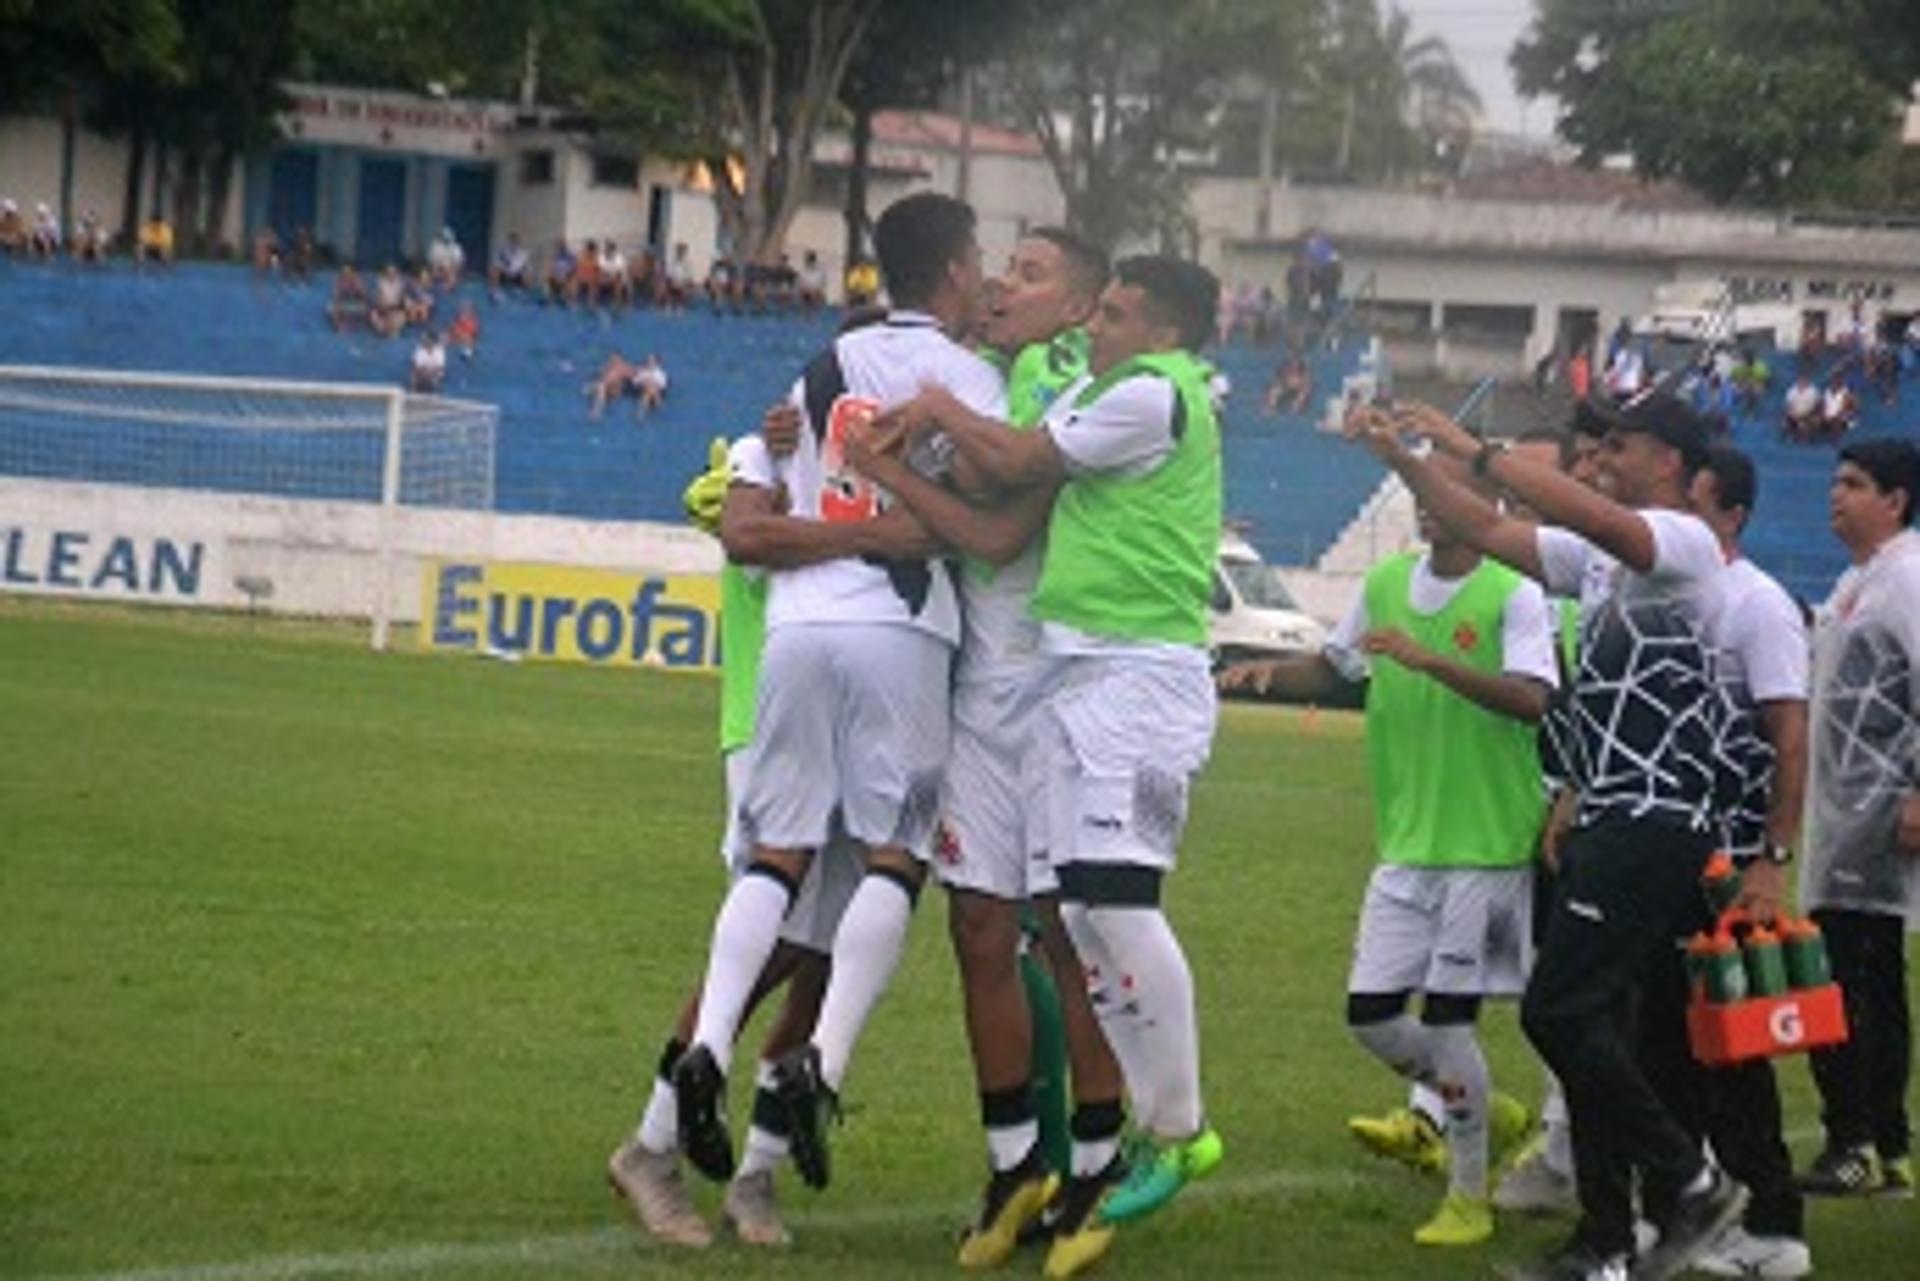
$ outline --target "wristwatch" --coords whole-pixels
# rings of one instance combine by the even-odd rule
[[[1503,440],[1492,440],[1484,442],[1471,461],[1470,470],[1475,477],[1485,478],[1494,458],[1505,454],[1510,446],[1510,442]]]
[[[1762,845],[1759,857],[1763,860],[1778,866],[1785,866],[1793,860],[1793,851],[1791,847],[1769,840]]]

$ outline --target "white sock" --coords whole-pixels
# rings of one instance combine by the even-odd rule
[[[656,1156],[677,1150],[677,1097],[671,1082],[656,1076],[636,1134],[637,1139],[642,1148]]]
[[[1461,1023],[1428,1028],[1432,1050],[1434,1085],[1445,1104],[1446,1132],[1450,1161],[1450,1192],[1484,1199],[1488,1191],[1488,1103],[1491,1086],[1488,1067],[1473,1024]]]
[[[1574,1177],[1574,1164],[1572,1131],[1564,1092],[1557,1077],[1550,1071],[1546,1071],[1546,1091],[1541,1110],[1544,1135],[1544,1159],[1549,1169],[1570,1179]]]
[[[763,1060],[757,1068],[754,1119],[749,1129],[744,1152],[736,1177],[742,1178],[777,1169],[786,1158],[789,1150],[789,1137],[783,1132],[775,1132],[762,1122],[773,1120],[766,1108],[778,1110],[771,1100],[773,1065]],[[785,1125],[783,1115],[779,1123]]]
[[[716,917],[710,948],[709,966],[702,993],[693,1042],[708,1049],[724,1075],[730,1066],[733,1045],[751,992],[777,943],[780,926],[791,904],[792,890],[773,877],[749,871],[735,882]]]
[[[855,1044],[871,1012],[886,989],[901,957],[914,905],[906,887],[890,876],[871,872],[863,878],[846,909],[834,938],[830,976],[812,1043],[820,1053],[822,1078],[831,1089],[839,1091]]]
[[[986,1132],[991,1167],[997,1173],[1017,1167],[1032,1151],[1038,1140],[1039,1131],[1036,1119],[1015,1124],[989,1128]]]
[[[1200,1089],[1198,1037],[1192,974],[1173,929],[1160,908],[1093,906],[1086,911],[1087,920],[1117,967],[1119,985],[1139,1006],[1139,1021],[1132,1032],[1142,1060],[1142,1070],[1151,1082],[1151,1103],[1137,1112],[1137,1120],[1146,1131],[1162,1139],[1185,1140],[1200,1132],[1204,1116]]]
[[[1408,1106],[1409,1110],[1427,1119],[1437,1131],[1445,1131],[1447,1122],[1447,1113],[1445,1100],[1433,1087],[1421,1081],[1415,1081],[1409,1089]]]
[[[1121,1069],[1133,1115],[1138,1119],[1152,1114],[1153,1105],[1153,1083],[1138,1038],[1139,1010],[1131,993],[1122,989],[1120,969],[1091,923],[1086,905],[1072,902],[1061,904],[1062,922],[1078,956],[1088,985],[1090,1002],[1104,1036]]]

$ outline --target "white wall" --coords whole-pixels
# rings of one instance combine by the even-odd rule
[[[30,219],[36,202],[45,201],[56,215],[60,214],[61,124],[55,117],[0,115],[0,196],[15,199]],[[109,233],[119,229],[123,207],[129,145],[123,140],[107,139],[83,129],[77,135],[74,156],[74,184],[71,214],[75,223],[90,208],[97,212]],[[238,249],[243,221],[246,163],[239,162],[236,169],[222,226],[223,239]],[[143,217],[150,210],[156,169],[150,152],[140,210]]]

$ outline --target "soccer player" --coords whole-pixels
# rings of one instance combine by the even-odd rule
[[[740,809],[755,854],[717,916],[693,1044],[674,1070],[681,1137],[690,1154],[732,1152],[722,1105],[733,1032],[807,868],[826,841],[834,812],[865,851],[865,874],[834,936],[831,973],[813,1038],[779,1063],[774,1086],[792,1126],[792,1156],[805,1181],[821,1188],[831,1179],[826,1135],[857,1037],[897,966],[925,869],[948,746],[950,665],[960,632],[956,595],[946,567],[886,545],[857,546],[874,529],[909,519],[845,463],[846,436],[854,424],[910,399],[926,385],[943,387],[977,412],[1005,416],[1003,381],[989,364],[954,341],[972,326],[982,281],[972,209],[947,197],[923,192],[890,205],[876,224],[875,243],[895,308],[880,322],[842,334],[808,365],[793,394],[805,420],[797,451],[778,465],[792,512],[761,519],[857,541],[849,555],[771,573],[752,774]],[[916,465],[937,469],[929,449]]]
[[[1016,431],[934,390],[896,418],[912,434],[937,425],[961,457],[993,483],[1008,487],[1064,482],[1053,506],[1032,612],[1042,625],[1042,651],[1056,664],[1038,732],[1051,818],[1047,847],[1060,883],[1063,918],[1099,1005],[1116,1002],[1121,1013],[1101,1021],[1125,1074],[1138,1122],[1157,1148],[1134,1163],[1122,1184],[1111,1185],[1113,1171],[1068,1180],[1048,1266],[1066,1271],[1106,1250],[1115,1224],[1149,1214],[1220,1162],[1223,1144],[1204,1118],[1192,973],[1159,898],[1185,824],[1190,783],[1209,755],[1217,708],[1207,652],[1209,587],[1221,529],[1220,438],[1210,392],[1211,371],[1194,353],[1211,330],[1219,282],[1202,267],[1164,256],[1122,260],[1089,323],[1090,373],[1060,394],[1037,431]]]
[[[1045,850],[1043,809],[1031,747],[1032,727],[1046,688],[1039,625],[1028,610],[1041,565],[1041,537],[1060,482],[1048,480],[1004,492],[962,495],[919,476],[898,459],[855,436],[848,450],[857,467],[917,515],[933,534],[967,555],[959,576],[965,628],[955,681],[953,750],[942,798],[936,874],[949,891],[951,938],[959,966],[991,1171],[978,1218],[960,1245],[961,1264],[987,1267],[1005,1260],[1047,1197],[1049,1167],[1040,1145],[1032,1072],[1035,1024],[1018,968],[1022,904],[1032,899],[1062,1006],[1074,1094],[1069,1169],[1090,1178],[1113,1167],[1123,1118],[1120,1071],[1098,1028],[1079,964],[1059,924],[1055,881]],[[1008,362],[1010,424],[1024,430],[1038,426],[1050,404],[1086,371],[1087,339],[1083,329],[1109,276],[1106,255],[1070,232],[1041,227],[1017,242],[1006,272],[991,288],[981,337]]]
[[[1572,1120],[1582,1218],[1571,1239],[1554,1256],[1516,1275],[1558,1281],[1623,1281],[1627,1275],[1661,1281],[1685,1267],[1744,1211],[1747,1190],[1719,1169],[1656,1093],[1621,1033],[1641,996],[1646,974],[1673,948],[1700,902],[1699,878],[1714,844],[1716,819],[1743,784],[1744,763],[1725,756],[1729,710],[1715,681],[1710,642],[1724,600],[1725,561],[1711,529],[1685,509],[1691,477],[1706,462],[1706,426],[1685,404],[1657,390],[1601,412],[1611,424],[1599,463],[1610,500],[1554,470],[1514,458],[1428,407],[1364,408],[1351,417],[1360,438],[1404,479],[1431,515],[1465,541],[1563,594],[1580,593],[1586,622],[1572,697],[1571,773],[1580,800],[1562,852],[1560,888],[1522,1008],[1523,1027],[1566,1089]],[[1559,528],[1506,517],[1404,445],[1401,433],[1413,432],[1510,490]],[[1659,1217],[1659,1241],[1635,1263],[1631,1188],[1634,1169],[1653,1184],[1678,1189],[1671,1209]]]
[[[1920,916],[1920,611],[1920,536],[1912,528],[1920,495],[1920,452],[1907,440],[1873,440],[1843,447],[1830,489],[1832,526],[1853,560],[1817,616],[1808,835],[1799,899],[1823,929],[1835,977],[1845,996],[1851,1038],[1847,1044],[1815,1053],[1812,1065],[1823,1103],[1824,1149],[1802,1180],[1807,1193],[1825,1196],[1913,1196],[1915,1186],[1905,1097],[1911,1071],[1911,1031],[1905,976],[1904,934]]]
[[[837,533],[848,547],[851,529],[820,531],[786,525],[774,516],[779,500],[772,461],[760,436],[745,436],[728,449],[719,441],[708,471],[690,485],[685,503],[697,526],[720,535],[731,551],[721,570],[722,684],[720,746],[725,765],[728,816],[721,857],[735,879],[744,872],[752,851],[740,830],[739,807],[752,768],[755,697],[765,636],[766,575],[748,561],[792,563],[836,557],[844,548],[815,535]],[[858,880],[849,850],[815,863],[780,931],[780,939],[749,996],[742,1020],[768,995],[787,983],[785,1005],[762,1045],[753,1115],[744,1158],[729,1185],[722,1210],[743,1243],[782,1246],[791,1238],[777,1215],[772,1174],[787,1152],[788,1125],[770,1087],[774,1062],[809,1036],[819,1011],[833,933]],[[699,1249],[711,1243],[712,1232],[697,1212],[680,1177],[677,1100],[672,1077],[694,1031],[699,993],[691,992],[660,1055],[653,1089],[636,1132],[609,1158],[609,1181],[632,1205],[645,1230],[665,1243]],[[717,1151],[700,1154],[725,1177]],[[733,1162],[730,1146],[724,1153],[726,1168]]]
[[[1495,1230],[1489,1197],[1489,1124],[1509,1149],[1525,1134],[1529,1118],[1519,1102],[1492,1093],[1489,1070],[1474,1030],[1481,1002],[1489,996],[1519,997],[1525,982],[1532,901],[1531,861],[1546,809],[1535,729],[1560,678],[1553,617],[1541,588],[1435,525],[1423,511],[1418,519],[1429,550],[1392,556],[1370,571],[1363,592],[1319,654],[1240,664],[1221,673],[1222,689],[1249,687],[1305,699],[1324,699],[1341,680],[1367,680],[1366,734],[1381,853],[1362,908],[1348,988],[1347,1024],[1362,1045],[1394,1070],[1431,1088],[1442,1104],[1450,1173],[1448,1191],[1433,1217],[1413,1234],[1420,1244],[1455,1246],[1484,1242]],[[1363,1142],[1418,1123],[1412,1112],[1351,1122]],[[1444,458],[1437,465],[1467,484],[1465,465]],[[1416,990],[1423,1005],[1417,1022],[1407,1008]]]

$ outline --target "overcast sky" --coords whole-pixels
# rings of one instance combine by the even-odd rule
[[[1484,102],[1488,125],[1495,129],[1540,138],[1551,136],[1553,120],[1550,105],[1545,99],[1525,105],[1515,92],[1506,55],[1530,21],[1534,8],[1532,0],[1387,0],[1404,10],[1412,21],[1416,37],[1432,34],[1444,37]]]

